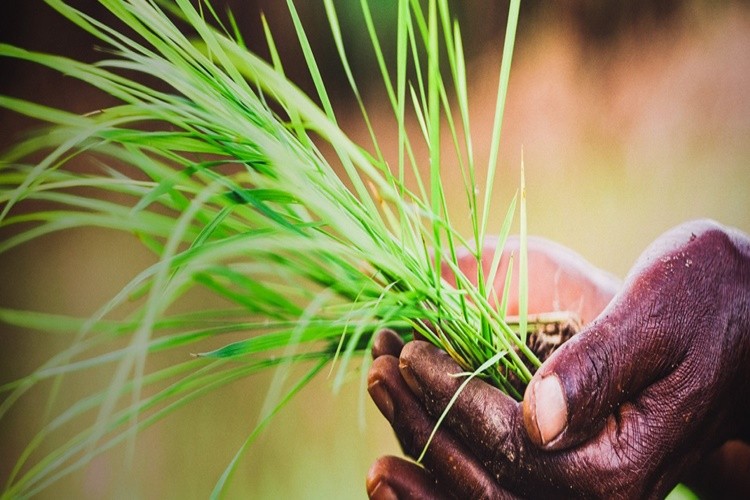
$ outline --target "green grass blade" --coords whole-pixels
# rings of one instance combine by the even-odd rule
[[[510,4],[502,55],[502,60],[499,78],[495,112],[493,121],[490,151],[490,157],[488,163],[484,200],[480,240],[484,239],[485,232],[490,211],[490,206],[495,175],[497,167],[505,103],[509,82],[512,59],[517,27],[520,7],[520,0],[511,0]]]
[[[1,227],[13,235],[0,244],[2,253],[56,231],[83,226],[101,227],[135,235],[156,259],[86,320],[76,321],[0,310],[0,321],[26,327],[66,331],[73,344],[26,377],[3,384],[0,417],[40,382],[53,380],[62,395],[63,376],[110,368],[112,375],[106,390],[73,402],[65,418],[75,420],[86,410],[98,413],[97,423],[71,439],[54,436],[60,421],[54,414],[18,460],[6,493],[23,496],[38,493],[108,448],[131,441],[138,431],[202,393],[261,369],[278,368],[258,425],[218,481],[214,494],[221,494],[245,449],[276,412],[328,361],[338,361],[334,390],[351,377],[355,355],[370,352],[374,331],[385,326],[407,329],[413,324],[469,370],[519,398],[503,377],[510,371],[526,381],[531,375],[523,363],[532,354],[506,322],[504,309],[485,287],[485,270],[494,286],[501,249],[492,257],[492,269],[480,269],[477,286],[457,268],[458,246],[468,246],[466,236],[454,228],[441,169],[455,164],[461,171],[472,220],[471,234],[479,248],[488,224],[487,209],[497,161],[494,157],[481,213],[475,188],[477,175],[469,124],[467,77],[460,31],[444,0],[399,0],[397,13],[395,69],[388,67],[368,0],[360,0],[364,22],[396,123],[398,164],[392,172],[385,161],[352,69],[333,0],[323,2],[336,50],[374,146],[374,154],[352,141],[340,127],[301,18],[291,0],[286,3],[317,96],[313,100],[287,79],[269,24],[262,22],[272,61],[267,62],[248,50],[230,13],[228,30],[208,0],[100,0],[120,24],[110,26],[58,0],[48,3],[103,43],[108,59],[92,65],[0,45],[0,54],[41,64],[87,83],[121,102],[85,117],[1,97],[0,106],[52,123],[45,131],[10,148],[0,172]],[[155,353],[188,346],[199,355],[186,366],[201,368],[152,398],[145,389],[153,380],[147,361]],[[211,310],[169,315],[185,294],[197,289],[230,305],[231,315]],[[512,47],[506,42],[493,137],[496,151]],[[312,360],[319,364],[283,397],[291,364]],[[35,463],[31,452],[56,439],[63,444]],[[418,164],[414,136],[429,147],[429,165]],[[515,199],[502,224],[499,242],[505,242],[515,210]],[[92,161],[98,173],[77,174],[73,161]],[[456,275],[457,287],[450,287],[440,274],[444,265]],[[139,74],[157,79],[159,90],[137,82]],[[245,338],[221,342],[218,336],[247,330]],[[525,238],[525,181],[522,177],[521,219]],[[117,321],[110,319],[130,308],[135,312]],[[453,145],[442,152],[443,133]],[[425,330],[426,321],[440,328],[436,333]],[[415,189],[406,186],[410,167]],[[44,210],[23,210],[41,202]],[[343,165],[344,180],[332,165]],[[447,55],[447,75],[440,55]]]
[[[516,193],[512,199],[497,237],[496,243],[489,271],[487,282],[491,288],[490,291],[492,291],[496,278],[500,262],[508,235],[509,235],[517,204],[518,193]],[[489,300],[489,291],[486,295]],[[522,198],[522,200],[522,210],[524,207]]]
[[[519,268],[519,325],[521,337],[521,341],[525,344],[527,335],[528,295],[528,266],[527,243],[527,222],[525,170],[524,163],[522,157],[521,168],[521,200],[520,205]]]

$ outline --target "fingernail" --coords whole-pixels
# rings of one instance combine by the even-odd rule
[[[561,384],[557,376],[550,375],[541,379],[534,387],[535,413],[535,421],[541,443],[541,445],[545,445],[552,441],[560,435],[566,426],[568,413],[563,391]]]
[[[381,480],[375,486],[375,487],[368,491],[368,495],[370,499],[377,500],[397,500],[398,497],[391,487],[385,482]]]
[[[389,422],[393,422],[394,410],[393,402],[385,386],[380,380],[375,380],[368,385],[368,391],[371,397],[381,412]]]
[[[411,390],[420,400],[423,396],[423,392],[421,387],[415,376],[411,366],[400,358],[399,363],[399,367],[402,377],[407,384]]]

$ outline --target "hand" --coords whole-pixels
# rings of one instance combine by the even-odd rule
[[[425,468],[395,457],[385,457],[376,462],[367,477],[370,496],[433,497],[449,494],[462,498],[527,496],[622,497],[662,496],[698,464],[705,472],[727,453],[711,453],[732,438],[748,442],[750,415],[750,247],[747,237],[704,221],[681,226],[656,241],[638,262],[621,291],[601,315],[543,364],[529,385],[523,402],[519,404],[480,380],[470,382],[444,421],[424,459]],[[411,342],[401,349],[399,341],[386,333],[376,339],[375,360],[369,376],[371,396],[393,426],[407,456],[418,456],[435,422],[462,380],[447,375],[461,371],[448,356],[425,342]],[[579,289],[590,291],[598,286],[580,274]]]
[[[582,324],[586,324],[595,318],[611,300],[621,285],[617,278],[595,267],[579,255],[569,249],[549,240],[530,236],[527,240],[528,268],[528,310],[529,314],[563,311],[575,314]],[[514,291],[518,286],[518,256],[520,244],[518,237],[509,237],[505,243],[493,286],[498,297],[502,297],[505,278],[511,255],[516,256],[510,288]],[[460,270],[476,285],[477,266],[474,254],[462,248],[458,253],[458,263]],[[482,250],[482,260],[485,275],[489,274],[497,243],[496,238],[486,240]],[[518,294],[509,293],[508,314],[518,315]],[[456,283],[448,266],[444,266],[443,273],[449,282]]]

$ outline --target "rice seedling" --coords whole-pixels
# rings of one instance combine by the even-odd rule
[[[102,367],[112,367],[106,387],[70,403],[65,410],[51,415],[17,460],[2,497],[32,496],[112,447],[129,442],[136,433],[210,391],[264,369],[277,369],[259,422],[217,483],[214,495],[220,495],[244,451],[282,406],[328,365],[338,388],[361,356],[360,381],[364,385],[373,333],[388,326],[410,339],[413,330],[448,352],[472,376],[481,376],[518,399],[522,392],[510,380],[528,381],[539,361],[527,345],[526,292],[524,238],[521,246],[520,317],[505,317],[506,297],[494,296],[501,251],[519,204],[521,233],[525,235],[525,189],[511,201],[501,227],[489,227],[503,115],[520,2],[511,2],[497,95],[490,162],[477,165],[471,134],[467,77],[460,28],[451,15],[447,0],[399,0],[394,69],[387,66],[368,0],[360,5],[396,126],[398,161],[391,165],[384,159],[349,61],[333,1],[322,2],[340,59],[371,136],[371,145],[355,144],[340,126],[294,1],[286,2],[317,95],[307,96],[287,78],[271,30],[264,24],[270,62],[259,57],[244,41],[230,14],[226,24],[207,0],[100,0],[122,25],[108,25],[61,0],[45,2],[98,39],[107,52],[96,65],[0,44],[0,56],[27,60],[79,79],[119,100],[118,104],[82,116],[2,95],[0,105],[48,124],[4,153],[0,167],[0,226],[12,235],[0,243],[0,254],[52,233],[86,226],[132,233],[154,256],[154,261],[89,318],[67,318],[36,311],[0,310],[0,321],[32,329],[69,333],[70,345],[28,376],[1,385],[0,418],[40,382],[52,381],[51,401],[59,399],[63,378]],[[448,168],[460,168],[471,222],[471,234],[462,234],[453,227],[441,175]],[[221,298],[227,307],[180,312],[174,305],[195,288]],[[64,426],[94,411],[96,422],[39,457],[37,451]],[[151,370],[146,360],[166,350],[184,352],[184,362]],[[486,269],[479,244],[489,232],[499,234],[498,250]],[[477,276],[464,275],[457,264],[461,247],[469,248],[477,262]],[[429,151],[429,165],[424,176],[414,150],[421,141]],[[308,372],[289,386],[289,366],[304,365]],[[447,132],[454,155],[446,157],[440,142]],[[244,333],[244,340],[221,343],[228,333]],[[158,86],[140,83],[139,74],[160,80]],[[97,168],[82,172],[73,165],[82,161]],[[480,170],[487,180],[482,188],[477,181]],[[416,132],[408,125],[413,116],[418,124]]]

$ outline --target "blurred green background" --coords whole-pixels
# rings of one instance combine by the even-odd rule
[[[669,227],[693,218],[709,217],[750,233],[750,9],[745,2],[591,2],[570,0],[553,4],[524,3],[506,111],[496,195],[496,228],[518,184],[522,153],[526,167],[530,233],[544,236],[572,247],[599,266],[623,277],[644,247]],[[370,401],[362,397],[356,375],[340,394],[333,395],[330,381],[323,374],[277,417],[244,459],[229,491],[236,498],[364,498],[364,477],[371,462],[381,454],[399,452],[391,432]],[[43,493],[45,498],[204,498],[255,423],[271,373],[244,380],[202,399],[144,432],[136,442],[134,460],[129,460],[123,446],[112,451]],[[81,230],[47,237],[3,256],[0,261],[0,306],[89,316],[153,258],[132,237],[107,231]],[[467,44],[473,124],[479,162],[487,159],[507,2],[479,0],[454,3]],[[91,60],[98,57],[91,41],[39,1],[9,0],[0,23],[0,41]],[[0,60],[0,92],[86,113],[110,102],[78,82],[26,65]],[[365,82],[365,99],[388,156],[395,157],[395,146],[387,144],[391,121],[383,109],[384,94],[362,22],[357,0],[339,0],[344,31],[359,82]],[[297,2],[336,100],[343,128],[362,144],[368,144],[368,135],[347,91],[327,29],[321,2]],[[293,79],[310,90],[283,1],[235,1],[230,4],[250,46],[262,54],[266,52],[259,29],[259,12],[266,13]],[[0,384],[28,373],[67,343],[63,338],[0,326]],[[16,406],[0,429],[0,482],[4,482],[16,458],[43,420],[47,385]],[[469,215],[461,212],[463,195],[454,165],[444,165],[447,185],[455,197],[453,223],[468,229]],[[7,146],[32,123],[0,110],[0,146]],[[394,0],[375,0],[376,18],[387,51],[395,16]],[[61,399],[78,395],[107,379],[107,372],[67,382]],[[100,15],[93,1],[70,1]],[[364,407],[367,427],[359,427],[359,410]]]

